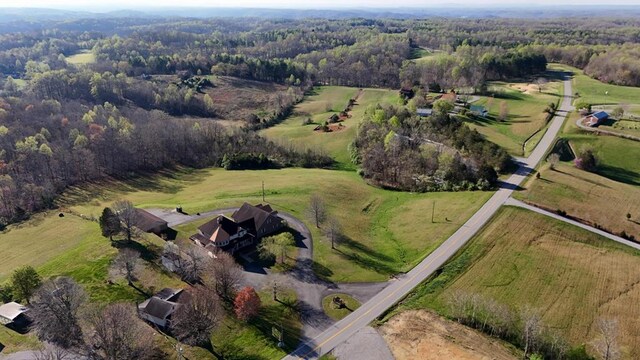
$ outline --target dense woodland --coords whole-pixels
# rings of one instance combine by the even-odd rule
[[[317,19],[294,20],[258,19],[119,18],[105,19],[91,18],[48,23],[46,31],[37,24],[22,24],[20,32],[0,34],[0,225],[19,220],[31,212],[52,205],[56,195],[70,185],[109,176],[125,177],[180,165],[197,167],[222,166],[231,169],[282,166],[329,166],[332,160],[314,150],[300,152],[286,146],[272,144],[254,131],[281,121],[312,87],[325,84],[385,88],[413,87],[437,92],[454,87],[468,87],[482,93],[488,80],[531,77],[545,70],[547,62],[556,61],[584,68],[586,73],[603,81],[636,86],[640,84],[639,46],[640,20],[556,19],[541,20],[481,19],[374,20],[360,19],[335,20]],[[504,172],[510,162],[506,153],[446,114],[419,121],[401,108],[372,109],[352,150],[366,177],[381,185],[414,190],[453,190],[461,188],[484,188],[494,183],[496,172]],[[253,109],[244,126],[227,129],[217,124],[216,104],[205,90],[216,86],[216,76],[228,76],[278,84],[286,90],[274,93],[267,108]],[[76,66],[66,59],[80,51],[90,52],[97,61]],[[414,62],[427,48],[434,55]]]

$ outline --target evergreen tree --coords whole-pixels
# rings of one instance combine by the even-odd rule
[[[120,222],[117,216],[109,207],[105,207],[99,219],[100,228],[104,237],[108,237],[113,242],[113,236],[116,235],[122,231]]]

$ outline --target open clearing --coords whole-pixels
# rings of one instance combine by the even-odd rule
[[[516,350],[496,339],[453,321],[448,320],[429,311],[421,310],[409,310],[395,316],[385,323],[379,330],[390,348],[396,360],[411,360],[415,359],[428,360],[452,359],[461,360],[514,360],[521,357]]]
[[[573,72],[573,92],[579,94],[579,99],[591,104],[616,104],[620,103],[631,104],[637,104],[640,100],[640,88],[616,85],[603,83],[584,74],[582,70],[570,66],[558,64],[550,64],[549,68]]]
[[[640,324],[637,320],[640,315],[640,307],[635,306],[640,300],[640,252],[565,223],[520,208],[503,207],[488,225],[445,266],[442,273],[419,287],[405,300],[400,309],[432,308],[445,315],[449,310],[444,299],[457,290],[481,294],[513,307],[532,306],[541,310],[544,323],[560,332],[574,345],[588,343],[596,337],[595,320],[599,317],[616,318],[619,322],[620,335],[619,339],[627,358],[638,358],[640,354]]]
[[[358,125],[363,118],[367,107],[378,104],[396,104],[399,99],[397,91],[381,89],[364,89],[360,92],[358,88],[334,86],[324,86],[317,89],[315,93],[311,94],[301,103],[296,106],[291,116],[281,123],[268,129],[264,129],[261,133],[271,139],[283,142],[290,142],[302,148],[308,148],[323,149],[337,161],[340,168],[354,170],[355,166],[351,162],[347,147],[356,137]],[[343,110],[348,104],[349,99],[357,97],[357,101],[351,112],[351,117],[341,122],[346,129],[339,131],[326,133],[314,131],[314,128],[328,120],[330,116]],[[312,118],[312,124],[303,125],[303,120]]]
[[[490,115],[485,119],[479,119],[468,122],[470,126],[487,137],[487,139],[503,147],[511,154],[517,156],[524,156],[523,149],[524,142],[535,133],[546,126],[544,109],[551,103],[558,103],[561,86],[560,82],[551,80],[543,86],[543,92],[539,92],[537,85],[529,83],[516,83],[492,82],[488,89],[496,94],[493,98],[484,96],[472,104],[485,106]],[[506,121],[498,121],[502,102],[506,103],[509,114]],[[528,142],[527,150],[533,149],[541,136],[535,138]]]
[[[78,53],[70,56],[66,58],[66,61],[71,64],[76,65],[83,65],[95,63],[96,61],[95,55],[89,50],[83,50]]]
[[[391,274],[408,270],[433,250],[460,226],[491,196],[492,192],[470,192],[417,194],[383,190],[365,184],[357,174],[352,172],[311,169],[292,169],[253,171],[227,171],[219,169],[176,172],[169,175],[125,183],[121,182],[72,189],[63,196],[62,205],[77,213],[98,217],[103,208],[119,198],[130,199],[135,205],[151,208],[173,208],[179,204],[189,213],[202,212],[219,208],[239,206],[244,202],[258,203],[262,201],[261,182],[265,183],[266,199],[275,209],[288,212],[306,222],[314,237],[314,249],[315,271],[323,278],[338,282],[377,281],[387,280]],[[322,234],[306,216],[310,196],[316,192],[324,198],[329,213],[340,221],[346,238],[337,250],[332,250]],[[433,224],[430,219],[434,200],[436,209]]]

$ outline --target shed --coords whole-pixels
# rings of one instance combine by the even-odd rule
[[[587,116],[586,120],[586,124],[591,127],[594,127],[600,125],[601,123],[609,118],[609,114],[607,112],[603,111],[599,111]]]
[[[13,323],[23,323],[28,321],[25,315],[29,310],[27,307],[15,302],[9,302],[0,306],[0,324],[7,325]]]
[[[480,116],[486,116],[488,113],[484,106],[478,105],[471,105],[470,108],[470,112],[475,115]]]
[[[418,108],[416,111],[417,115],[423,117],[427,117],[432,115],[433,111],[433,109],[427,108]]]
[[[145,210],[141,209],[136,209],[137,215],[136,223],[136,227],[145,232],[150,233],[160,234],[168,230],[168,222],[149,212]]]

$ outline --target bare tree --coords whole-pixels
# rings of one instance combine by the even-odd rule
[[[239,285],[243,278],[242,268],[237,264],[232,256],[225,252],[221,251],[215,254],[215,258],[210,260],[207,266],[207,270],[205,278],[205,285],[209,288],[213,290],[221,297],[227,300],[232,300],[234,297],[234,291]]]
[[[618,322],[614,319],[606,319],[600,318],[595,322],[600,336],[593,342],[593,347],[603,360],[616,360],[620,358],[620,349],[617,342],[618,332]]]
[[[538,77],[535,81],[536,84],[538,88],[540,94],[542,92],[543,88],[547,83],[547,79],[543,77]]]
[[[80,309],[85,303],[87,297],[82,287],[69,277],[60,277],[46,281],[35,293],[31,302],[32,309],[31,311],[35,329],[40,339],[56,344],[65,348],[75,347],[82,344],[82,332],[78,320],[78,313]]]
[[[43,349],[34,353],[34,360],[65,360],[75,358],[71,355],[69,351],[56,346],[48,346]]]
[[[96,349],[93,355],[101,359],[109,360],[116,359],[149,359],[154,355],[156,350],[153,339],[153,333],[151,329],[143,323],[137,316],[133,306],[128,304],[118,303],[106,306],[103,310],[94,309],[87,318],[87,327],[85,332],[87,335],[86,343]]]
[[[335,249],[337,245],[341,242],[343,234],[342,233],[342,227],[338,219],[334,217],[328,219],[326,228],[324,233],[331,242],[331,249]]]
[[[200,247],[190,246],[184,253],[186,259],[180,260],[179,265],[180,266],[179,271],[184,280],[188,282],[193,283],[200,281],[207,265],[208,261],[210,260]]]
[[[499,119],[501,121],[505,121],[508,119],[509,113],[508,106],[507,102],[503,100],[503,101],[500,102]]]
[[[201,286],[197,286],[188,290],[186,301],[179,306],[173,315],[171,327],[174,334],[180,341],[193,345],[210,346],[210,341],[211,333],[224,318],[224,312],[220,304],[218,296],[213,292]]]
[[[121,250],[114,260],[113,264],[116,270],[123,275],[124,275],[129,285],[133,285],[133,283],[136,279],[136,273],[138,269],[140,262],[140,253],[132,249],[126,248]]]
[[[559,154],[555,153],[551,153],[553,154],[549,155],[548,160],[550,167],[553,170],[555,170],[558,164],[559,164],[560,158]]]
[[[320,224],[325,220],[326,215],[326,211],[324,201],[321,196],[317,194],[313,194],[310,199],[310,205],[308,210],[310,216],[314,221],[317,228],[320,228]]]
[[[138,229],[135,227],[138,221],[138,214],[136,209],[130,201],[126,200],[118,200],[112,207],[114,212],[118,217],[122,225],[122,229],[126,236],[128,241],[131,241],[132,238],[138,235]]]
[[[524,347],[523,359],[527,359],[528,354],[533,351],[534,351],[539,341],[542,330],[542,322],[540,314],[538,310],[531,308],[527,306],[522,309],[520,314],[522,329],[522,339]]]

